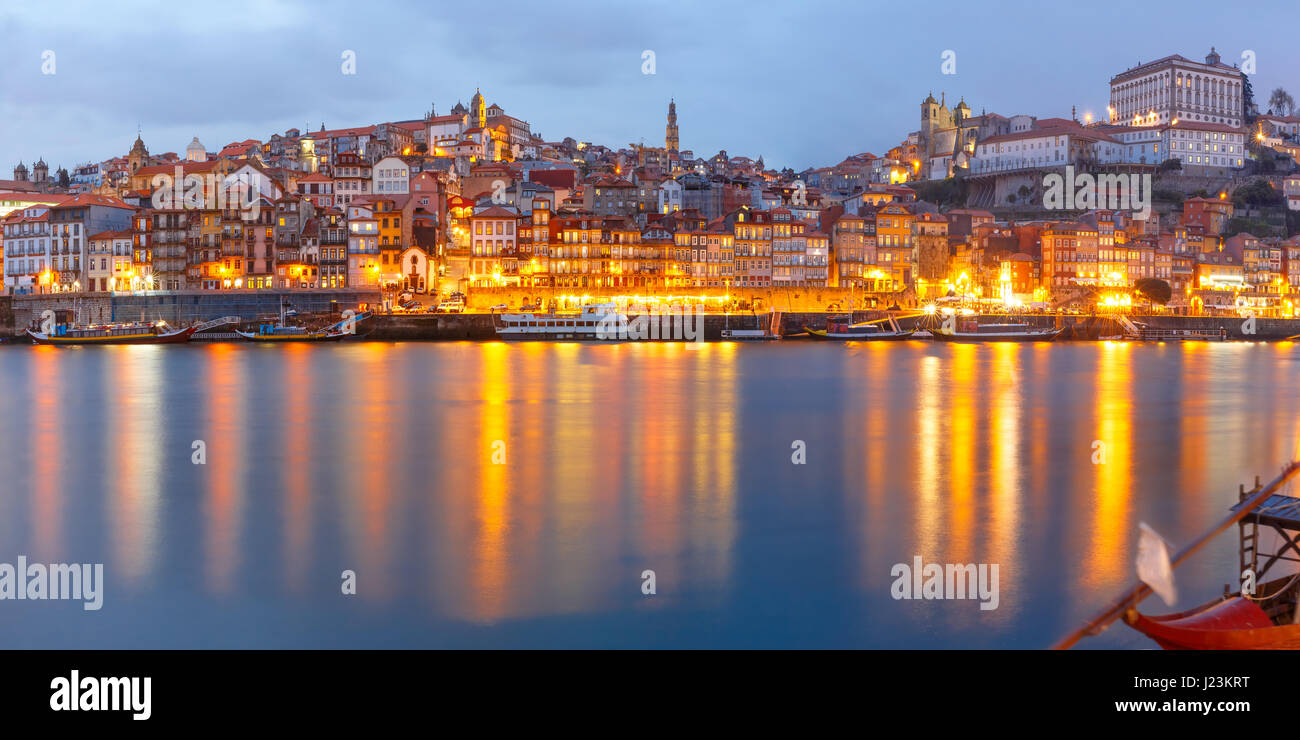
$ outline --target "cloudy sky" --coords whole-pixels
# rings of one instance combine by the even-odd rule
[[[1070,6],[1041,2],[882,3],[858,0],[613,0],[475,3],[230,0],[214,3],[6,2],[0,9],[0,179],[17,163],[43,157],[52,169],[126,153],[140,126],[150,151],[182,151],[195,135],[212,152],[233,141],[265,138],[292,127],[335,128],[420,117],[434,104],[440,114],[481,88],[487,98],[553,141],[567,136],[617,147],[633,141],[662,146],[667,101],[677,99],[682,146],[700,154],[763,155],[769,166],[816,167],[864,150],[880,154],[918,126],[919,104],[929,91],[965,98],[973,109],[1044,117],[1105,111],[1109,77],[1136,63],[1175,53],[1201,60],[1213,44],[1227,63],[1240,62],[1244,50],[1254,51],[1258,70],[1251,80],[1260,103],[1279,85],[1300,96],[1300,48],[1286,29],[1295,15],[1294,2],[1256,2],[1247,13],[1222,2],[1151,2]],[[944,50],[956,52],[956,75],[940,73]],[[356,75],[342,74],[343,51],[355,51]],[[654,51],[654,74],[643,74],[645,50]]]

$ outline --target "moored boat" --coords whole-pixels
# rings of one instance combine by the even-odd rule
[[[914,330],[902,330],[893,319],[888,319],[889,328],[882,327],[880,322],[870,322],[858,324],[852,324],[840,321],[828,321],[826,329],[822,330],[804,326],[804,330],[811,338],[823,340],[860,341],[897,341],[909,339],[914,334]]]
[[[355,324],[371,315],[368,311],[354,316],[350,315],[338,322],[322,329],[313,330],[302,326],[290,326],[285,324],[285,317],[290,314],[286,311],[287,306],[282,303],[280,318],[278,324],[260,324],[255,332],[247,332],[236,329],[235,333],[244,340],[265,343],[302,342],[324,342],[339,341],[349,336],[355,336]]]
[[[248,341],[261,342],[315,342],[338,341],[348,336],[348,332],[342,331],[311,331],[303,327],[283,327],[272,325],[261,325],[257,332],[246,332],[239,330],[235,330],[236,334]]]
[[[527,340],[615,340],[629,337],[629,319],[619,312],[616,303],[601,303],[582,306],[577,314],[569,313],[505,313],[497,315],[494,328],[501,339]]]
[[[1185,611],[1149,617],[1132,608],[1124,613],[1124,620],[1129,626],[1146,635],[1166,650],[1217,650],[1300,649],[1300,624],[1294,624],[1296,578],[1287,577],[1271,581],[1260,586],[1255,594],[1248,598],[1238,592]]]
[[[766,329],[737,329],[723,328],[720,333],[720,339],[727,341],[756,341],[779,340],[782,336],[772,333]]]
[[[59,346],[105,344],[167,344],[188,342],[192,336],[200,327],[196,325],[182,329],[172,329],[164,322],[160,321],[156,323],[118,323],[105,325],[81,327],[57,327],[55,332],[39,332],[28,329],[27,334],[35,344]]]
[[[1300,461],[1292,461],[1266,486],[1256,477],[1254,489],[1239,488],[1239,501],[1224,518],[1171,557],[1167,544],[1145,524],[1139,541],[1137,561],[1138,582],[1055,646],[1059,649],[1069,648],[1085,636],[1098,634],[1117,618],[1153,640],[1162,648],[1207,650],[1300,649],[1300,624],[1297,619],[1300,590],[1300,562],[1293,555],[1300,532],[1300,498],[1279,493],[1300,470]],[[1234,573],[1242,586],[1233,593],[1227,585],[1221,597],[1194,608],[1154,617],[1140,613],[1137,607],[1146,596],[1156,592],[1170,605],[1177,599],[1174,570],[1219,534],[1236,524],[1238,528],[1238,560]]]
[[[967,343],[974,342],[1024,342],[1051,341],[1061,334],[1062,329],[1039,329],[1024,323],[997,323],[979,324],[972,321],[966,321],[957,329],[931,328],[931,334],[934,341]]]

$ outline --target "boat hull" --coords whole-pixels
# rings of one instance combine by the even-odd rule
[[[1182,612],[1157,616],[1146,616],[1131,608],[1124,616],[1125,623],[1149,637],[1166,650],[1217,650],[1300,649],[1300,624],[1276,624],[1256,602],[1235,594]],[[1262,585],[1258,593],[1266,594],[1284,585],[1287,579]]]
[[[1036,342],[1051,341],[1057,338],[1062,330],[1054,330],[1023,332],[991,333],[984,334],[972,333],[947,333],[939,331],[931,332],[932,338],[936,341],[958,343],[1009,342]]]
[[[912,338],[913,330],[907,330],[896,332],[839,332],[833,333],[826,330],[819,330],[804,326],[804,330],[811,338],[819,340],[846,341],[900,341]]]
[[[286,334],[282,335],[266,334],[254,334],[237,330],[236,334],[245,340],[254,342],[269,343],[304,342],[328,342],[339,341],[349,335],[345,332],[327,333],[313,333],[297,335]]]
[[[40,332],[34,332],[28,329],[27,334],[35,344],[56,346],[95,345],[175,344],[188,342],[198,327],[191,327],[182,330],[161,334],[147,333],[97,337],[93,336],[53,336]]]

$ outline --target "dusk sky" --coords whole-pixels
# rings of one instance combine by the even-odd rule
[[[181,152],[195,135],[213,153],[231,141],[268,138],[289,128],[338,128],[417,118],[434,103],[441,115],[476,89],[551,141],[568,136],[617,148],[634,141],[662,147],[668,98],[677,100],[682,147],[706,158],[724,147],[730,155],[764,156],[768,166],[817,167],[865,150],[879,155],[918,127],[919,104],[928,92],[966,99],[975,111],[1052,116],[1105,112],[1109,77],[1135,64],[1176,53],[1201,61],[1213,44],[1227,63],[1240,63],[1243,50],[1254,50],[1258,67],[1250,82],[1261,105],[1277,85],[1300,95],[1300,51],[1286,33],[1265,32],[1293,19],[1295,3],[1253,3],[1248,12],[1219,3],[1188,2],[1157,8],[1145,3],[1074,7],[1036,2],[976,3],[756,2],[540,2],[512,3],[256,2],[235,1],[212,4],[12,3],[0,10],[0,178],[9,178],[14,165],[43,157],[53,169],[127,153],[139,125],[151,153]],[[941,54],[956,51],[957,75],[940,74]],[[341,74],[343,50],[356,52],[356,75]],[[656,75],[642,74],[642,50],[655,51]],[[42,74],[43,51],[54,51],[55,74]]]

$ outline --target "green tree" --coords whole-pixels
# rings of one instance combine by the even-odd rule
[[[1233,191],[1232,198],[1234,205],[1238,208],[1250,207],[1255,208],[1278,206],[1282,205],[1285,199],[1282,193],[1267,180],[1262,178],[1257,178]]]
[[[1162,162],[1159,167],[1160,172],[1178,171],[1182,170],[1182,161],[1178,158],[1169,158]]]
[[[1134,284],[1135,292],[1149,301],[1163,305],[1167,304],[1172,299],[1172,288],[1166,281],[1155,278],[1140,278]]]

